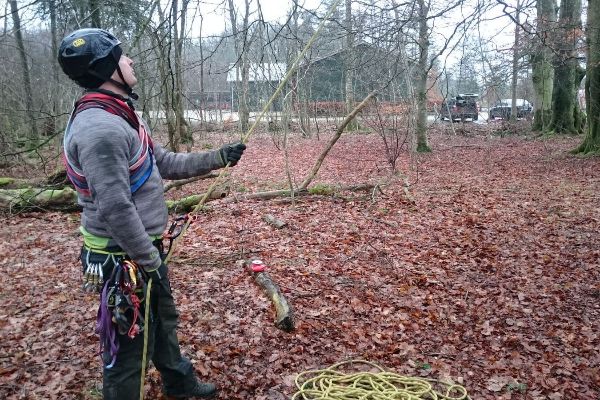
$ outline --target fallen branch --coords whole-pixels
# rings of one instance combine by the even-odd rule
[[[215,178],[218,176],[215,174],[210,173],[212,174],[207,174],[200,176],[181,180],[173,181],[169,183],[164,186],[164,193],[165,193],[175,188],[178,188],[187,184],[195,182],[199,180],[207,179],[211,178]]]
[[[72,189],[67,187],[62,189],[26,188],[22,189],[0,189],[0,210],[11,212],[27,211],[32,210],[47,210],[74,211],[79,209],[77,202],[77,193]]]
[[[50,189],[61,189],[66,186],[70,185],[64,170],[60,170],[44,178],[26,179],[7,177],[0,177],[0,187],[4,189],[15,189],[40,188],[37,190]]]
[[[277,328],[287,332],[292,332],[295,328],[293,316],[293,312],[290,306],[280,290],[277,284],[273,282],[271,277],[266,271],[258,272],[254,272],[249,261],[240,260],[235,263],[244,268],[254,279],[256,283],[260,286],[267,295],[267,297],[274,303],[276,314],[274,323]]]
[[[75,211],[81,209],[77,202],[77,193],[69,187],[61,189],[35,188],[28,187],[21,189],[0,189],[0,211],[9,212],[15,212],[35,210],[40,211]],[[280,190],[248,194],[234,197],[228,197],[230,189],[227,185],[213,191],[207,201],[222,200],[226,203],[256,199],[261,200],[267,200],[290,197],[292,193],[288,190]],[[182,213],[187,212],[194,208],[205,194],[198,194],[175,200],[166,200],[169,212]],[[331,187],[326,194],[330,196],[343,191],[363,191],[372,190],[375,185],[369,184],[341,187]],[[306,189],[298,189],[293,192],[293,196],[322,195],[325,193],[313,192]]]
[[[329,190],[325,193],[323,193],[306,189],[298,189],[294,191],[286,190],[279,190],[264,192],[259,192],[240,196],[230,197],[224,200],[225,203],[234,202],[239,202],[247,200],[269,200],[279,198],[285,199],[293,196],[297,197],[299,196],[318,195],[324,195],[331,196],[335,195],[339,192],[348,191],[356,192],[357,191],[370,191],[376,186],[372,184],[360,184],[358,185],[336,187],[328,187]]]
[[[256,199],[261,200],[268,200],[281,197],[290,197],[292,194],[292,191],[288,190],[274,190],[276,191],[261,192],[232,197],[224,200],[225,203],[234,202],[240,202],[240,201]],[[311,194],[306,190],[295,190],[293,193],[294,196],[299,196]]]
[[[166,200],[167,207],[170,212],[182,213],[190,211],[196,206],[205,195],[206,194],[200,194],[196,195],[192,195],[181,199],[175,200]],[[213,190],[210,195],[205,201],[216,200],[221,199],[227,197],[230,191],[229,187],[221,187]]]

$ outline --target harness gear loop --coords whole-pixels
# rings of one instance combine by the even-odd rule
[[[119,348],[118,334],[127,336],[132,339],[143,331],[147,330],[145,326],[148,318],[141,315],[140,308],[145,301],[149,295],[145,295],[146,284],[137,265],[131,260],[116,261],[110,277],[105,283],[102,290],[100,306],[98,311],[96,331],[100,337],[100,354],[107,352],[111,359],[105,361],[107,369],[112,368],[115,364]],[[149,311],[146,307],[146,316]]]
[[[173,246],[173,242],[182,234],[184,227],[186,223],[191,224],[197,220],[197,215],[186,214],[182,215],[175,218],[172,223],[168,229],[163,235],[163,239],[169,239],[169,244],[166,253],[170,253],[171,247]]]
[[[115,264],[116,262],[113,254],[108,255],[103,263],[90,263],[90,252],[88,251],[87,255],[85,260],[87,267],[84,273],[83,280],[83,286],[82,288],[84,292],[101,292],[104,284],[104,279],[103,268],[111,261]]]

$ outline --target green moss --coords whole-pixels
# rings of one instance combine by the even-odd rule
[[[431,148],[425,143],[418,143],[418,145],[416,151],[419,153],[428,153],[432,152]]]
[[[332,195],[335,191],[333,187],[329,185],[325,184],[316,184],[307,190],[310,194],[321,195]]]
[[[6,186],[11,184],[15,181],[13,178],[5,177],[0,177],[0,187],[2,186]]]

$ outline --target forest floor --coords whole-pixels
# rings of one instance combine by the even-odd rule
[[[401,158],[398,167],[409,179],[411,202],[405,194],[402,179],[390,177],[381,140],[377,135],[344,134],[325,161],[315,182],[335,185],[382,184],[381,191],[345,192],[329,196],[302,196],[294,204],[285,200],[213,201],[190,228],[171,262],[171,280],[180,315],[179,335],[183,352],[190,357],[202,379],[213,381],[221,388],[219,399],[288,400],[295,391],[294,378],[300,371],[323,368],[342,360],[367,359],[399,374],[449,380],[464,385],[473,399],[600,399],[600,159],[575,157],[568,154],[583,138],[538,139],[524,135],[496,136],[487,127],[471,125],[475,131],[452,135],[446,124],[431,134],[432,154]],[[0,273],[0,399],[100,399],[101,369],[95,325],[97,298],[80,290],[82,275],[79,263],[78,213],[35,212],[4,217],[0,224]],[[283,155],[267,133],[253,137],[241,162],[231,172],[232,196],[287,187]],[[273,326],[273,307],[247,273],[235,265],[236,259],[260,257],[295,310],[296,330],[288,334]],[[292,175],[299,184],[329,138],[322,132],[320,139],[292,139],[290,145]],[[160,375],[151,367],[147,378],[146,399],[160,398]],[[211,182],[201,181],[167,193],[172,198],[202,191]],[[268,213],[288,223],[278,230],[262,220]],[[217,141],[233,140],[220,135]]]

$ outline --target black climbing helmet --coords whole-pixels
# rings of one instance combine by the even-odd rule
[[[90,28],[76,30],[63,39],[59,48],[58,61],[66,75],[80,85],[86,88],[95,88],[99,86],[110,78],[115,70],[122,52],[119,40],[107,31],[100,29]]]
[[[74,31],[63,39],[59,48],[58,61],[64,73],[81,86],[88,89],[96,89],[105,82],[110,81],[123,89],[133,98],[137,97],[128,84],[115,81],[111,77],[115,70],[119,73],[121,80],[125,82],[118,64],[122,54],[121,43],[117,38],[106,30],[95,28],[85,28]]]

